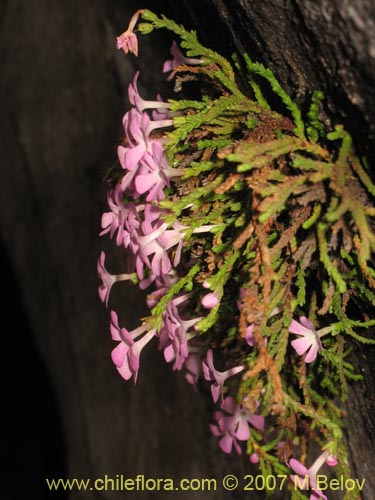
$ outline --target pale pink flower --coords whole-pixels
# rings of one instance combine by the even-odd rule
[[[248,326],[245,333],[245,338],[246,342],[250,347],[254,347],[255,345],[255,341],[253,331],[254,333],[254,324],[252,324]],[[267,345],[268,341],[268,337],[264,337],[264,344]]]
[[[215,412],[215,418],[217,422],[217,425],[210,425],[211,432],[216,436],[221,438],[219,441],[219,447],[226,453],[230,453],[234,447],[235,451],[241,455],[241,449],[237,441],[247,441],[250,436],[250,424],[259,430],[263,430],[264,426],[264,417],[251,414],[247,409],[238,406],[234,399],[231,396],[224,399],[222,406],[222,411]]]
[[[234,435],[241,441],[247,441],[250,436],[250,425],[259,430],[263,430],[265,421],[263,416],[250,413],[247,409],[242,406],[239,406],[232,397],[226,397],[223,401],[221,408],[227,415],[223,414],[221,418],[225,420],[227,427],[233,429]],[[259,404],[257,401],[257,407]]]
[[[312,490],[312,493],[310,495],[310,500],[317,500],[320,498],[324,500],[328,500],[321,490],[317,489],[316,482],[316,477],[319,470],[323,465],[329,456],[328,451],[324,451],[316,460],[313,464],[309,469],[299,461],[293,458],[287,464],[296,474],[289,475],[290,477],[296,487],[302,490]]]
[[[119,342],[117,346],[112,351],[111,356],[112,360],[121,376],[126,380],[129,380],[133,375],[134,383],[136,383],[137,379],[140,362],[140,355],[142,350],[149,341],[155,336],[156,332],[155,328],[148,330],[148,326],[144,323],[141,326],[130,332],[127,329],[119,327],[117,314],[113,311],[111,311],[111,323],[110,328],[112,339]],[[144,335],[136,343],[135,340],[137,337]]]
[[[128,209],[125,205],[123,200],[124,198],[124,194],[119,183],[115,188],[109,191],[107,195],[107,200],[110,211],[106,212],[102,215],[101,225],[103,230],[101,231],[100,236],[109,233],[111,238],[113,237],[116,231],[118,231],[116,239],[116,244],[120,247],[123,243],[125,238],[124,229],[124,224]]]
[[[302,316],[299,318],[300,322],[293,320],[289,328],[289,331],[294,334],[300,335],[300,338],[296,339],[291,342],[292,347],[294,348],[298,355],[302,356],[303,354],[307,353],[305,357],[305,362],[308,363],[312,362],[316,359],[318,351],[322,349],[322,347],[319,335],[316,330],[312,323],[306,318],[306,317]]]
[[[193,328],[202,318],[182,319],[177,307],[189,299],[190,294],[185,294],[175,298],[168,302],[166,310],[163,316],[163,324],[160,336],[159,348],[164,350],[164,357],[167,362],[174,361],[173,370],[181,370],[189,354],[188,345],[188,341],[196,335],[196,331],[191,331]]]
[[[331,467],[335,467],[338,463],[338,461],[337,457],[333,455],[329,455],[327,458],[325,463],[329,466]]]
[[[202,365],[203,373],[205,380],[214,382],[211,385],[211,392],[213,400],[216,403],[221,395],[222,397],[224,384],[227,379],[239,373],[245,369],[244,365],[237,366],[222,372],[215,369],[213,361],[213,352],[210,348],[207,352],[206,359],[202,361]]]
[[[164,199],[164,189],[170,185],[170,179],[181,177],[184,173],[184,169],[172,168],[169,165],[165,156],[163,147],[160,142],[154,141],[153,142],[141,161],[143,167],[142,171],[138,173],[134,180],[135,188],[137,194],[144,194],[148,192],[146,199],[147,202]]]
[[[144,11],[142,10],[137,10],[131,19],[128,27],[126,31],[121,34],[117,39],[117,49],[123,49],[126,54],[129,52],[133,53],[136,57],[138,54],[138,42],[136,34],[133,31],[138,20],[139,15]]]
[[[201,59],[191,58],[184,56],[179,47],[174,40],[171,47],[170,52],[173,57],[173,59],[165,61],[163,67],[163,71],[164,73],[172,71],[178,66],[183,65],[199,65],[205,62]],[[166,79],[169,80],[172,78],[172,74]]]
[[[128,88],[128,94],[130,103],[141,113],[146,109],[155,109],[166,110],[170,107],[170,103],[164,102],[157,100],[149,101],[151,100],[145,100],[140,96],[138,91],[137,82],[140,73],[141,72],[137,71],[134,76],[133,81]],[[163,112],[163,119],[167,118]]]
[[[242,453],[240,446],[232,430],[227,428],[225,422],[220,418],[223,412],[215,412],[215,417],[217,421],[216,425],[210,423],[209,427],[213,435],[220,438],[219,442],[219,446],[222,451],[227,454],[231,453],[233,448],[234,448],[237,453],[240,454]]]
[[[111,289],[114,283],[121,281],[129,280],[134,281],[134,274],[121,274],[113,275],[108,272],[105,266],[105,253],[106,252],[102,251],[99,258],[97,265],[97,270],[99,278],[101,279],[102,283],[99,287],[98,291],[101,301],[108,306],[108,302]]]
[[[195,387],[199,379],[201,371],[201,361],[200,357],[197,353],[193,352],[189,352],[189,354],[186,360],[184,365],[185,373],[185,378],[187,382]]]

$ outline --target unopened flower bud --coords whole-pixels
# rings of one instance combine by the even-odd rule
[[[337,465],[338,464],[338,460],[337,460],[336,456],[332,455],[329,455],[326,460],[326,464],[331,467],[333,467]]]
[[[146,35],[152,32],[154,29],[153,25],[149,23],[141,23],[139,24],[138,25],[138,31],[142,34]]]
[[[143,19],[147,21],[156,21],[158,18],[158,16],[154,13],[147,9],[144,9],[141,16],[142,18]]]
[[[202,298],[201,302],[202,306],[208,309],[211,309],[218,305],[219,301],[219,300],[218,296],[214,293],[208,293]]]

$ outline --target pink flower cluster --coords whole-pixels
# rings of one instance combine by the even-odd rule
[[[243,405],[239,406],[231,396],[223,398],[224,386],[226,380],[240,373],[245,369],[245,365],[235,366],[225,371],[219,371],[214,367],[213,353],[212,349],[208,349],[206,357],[202,362],[202,366],[204,378],[211,383],[211,392],[214,403],[220,401],[220,410],[215,413],[216,424],[210,425],[211,432],[216,436],[220,438],[219,442],[219,446],[225,453],[229,453],[234,449],[237,453],[241,454],[241,448],[238,441],[247,441],[250,436],[250,425],[259,430],[264,430],[264,417],[250,413]]]
[[[127,252],[128,273],[113,275],[107,271],[105,263],[105,252],[101,253],[98,263],[97,270],[102,283],[99,288],[99,296],[107,306],[112,286],[117,282],[127,280],[137,282],[142,290],[153,284],[155,290],[147,297],[147,306],[152,309],[175,281],[176,269],[180,262],[184,237],[188,228],[181,225],[177,220],[171,224],[164,221],[168,211],[160,208],[158,202],[165,197],[164,190],[170,186],[170,182],[180,178],[184,173],[183,169],[171,168],[164,153],[162,129],[173,126],[173,121],[169,115],[170,104],[161,100],[147,101],[140,96],[137,84],[139,76],[138,71],[128,89],[128,96],[132,107],[123,117],[124,140],[117,150],[119,163],[123,171],[122,177],[109,192],[107,198],[109,210],[103,214],[101,223],[102,227],[101,235],[107,235]],[[159,349],[163,350],[165,360],[173,363],[174,370],[181,370],[189,357],[189,341],[196,335],[195,326],[202,318],[191,318],[181,313],[189,299],[189,294],[182,294],[175,297],[169,301],[163,314],[162,325],[159,331],[145,323],[131,332],[119,326],[117,314],[111,311],[111,330],[112,338],[119,343],[112,353],[112,359],[119,372],[126,380],[133,377],[136,382],[139,366],[139,355],[144,346],[156,335],[159,339]],[[202,226],[193,229],[194,234],[209,231],[213,226]],[[152,115],[145,111],[153,109]],[[190,360],[186,367],[193,366]]]

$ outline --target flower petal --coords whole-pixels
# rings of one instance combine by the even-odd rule
[[[305,336],[311,334],[314,330],[307,328],[295,320],[292,320],[292,322],[289,328],[289,331],[292,333]]]
[[[259,430],[263,430],[264,428],[265,420],[263,416],[259,415],[250,414],[248,417],[248,421],[257,429]]]
[[[296,339],[291,342],[292,347],[293,347],[299,356],[303,355],[312,345],[311,338],[310,340],[307,336],[302,338]]]
[[[312,345],[308,352],[305,358],[305,362],[308,363],[312,362],[316,359],[319,348],[319,346],[317,343]]]
[[[304,464],[293,458],[289,461],[289,464],[288,464],[291,469],[299,475],[302,476],[308,475],[308,470]]]
[[[129,348],[124,342],[120,342],[112,351],[111,356],[111,358],[113,362],[117,367],[121,367],[127,355]]]
[[[219,446],[224,453],[230,453],[232,450],[234,439],[233,437],[228,434],[226,434],[220,439],[219,444]]]

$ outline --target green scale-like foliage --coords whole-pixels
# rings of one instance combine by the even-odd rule
[[[190,292],[196,300],[191,315],[204,316],[196,326],[200,336],[222,356],[228,366],[242,361],[247,367],[241,376],[227,382],[229,394],[236,394],[239,402],[245,397],[258,401],[260,411],[267,419],[267,433],[253,432],[247,444],[248,454],[256,451],[260,458],[260,469],[265,475],[290,473],[283,456],[291,456],[293,446],[303,450],[306,442],[313,441],[339,458],[339,474],[350,477],[343,437],[342,411],[338,400],[347,398],[347,386],[360,378],[349,360],[356,342],[375,344],[373,318],[375,274],[374,265],[375,236],[371,219],[375,216],[374,196],[375,190],[366,165],[356,154],[349,134],[340,125],[328,132],[319,118],[319,108],[324,96],[320,91],[313,94],[309,111],[305,116],[279,83],[271,70],[254,61],[246,53],[235,57],[235,68],[223,57],[200,44],[195,33],[166,18],[144,10],[138,30],[146,34],[156,29],[167,29],[177,36],[188,57],[198,57],[203,61],[200,66],[183,65],[174,69],[175,77],[189,73],[191,78],[212,86],[212,93],[195,100],[169,100],[174,121],[173,129],[165,134],[166,156],[173,167],[184,167],[184,175],[178,183],[172,184],[165,199],[158,204],[166,210],[165,220],[172,225],[177,219],[186,227],[183,254],[188,256],[195,244],[200,243],[202,254],[188,272],[177,269],[178,278],[153,309],[147,323],[160,329],[163,315],[169,301],[182,292]],[[290,346],[289,325],[300,316],[306,316],[321,333],[322,345],[316,361],[307,364]],[[217,296],[220,302],[205,316],[200,303],[203,281]],[[285,113],[273,111],[265,96],[272,91],[284,105]],[[244,339],[249,324],[254,326],[254,349],[249,349]],[[215,226],[204,238],[192,232],[202,224]],[[245,67],[248,90],[239,90],[236,81]],[[307,499],[306,494],[289,485],[292,499]],[[357,498],[358,491],[354,490],[345,495],[346,500]],[[277,444],[284,442],[283,453],[277,453]],[[237,305],[242,290],[242,304]]]

